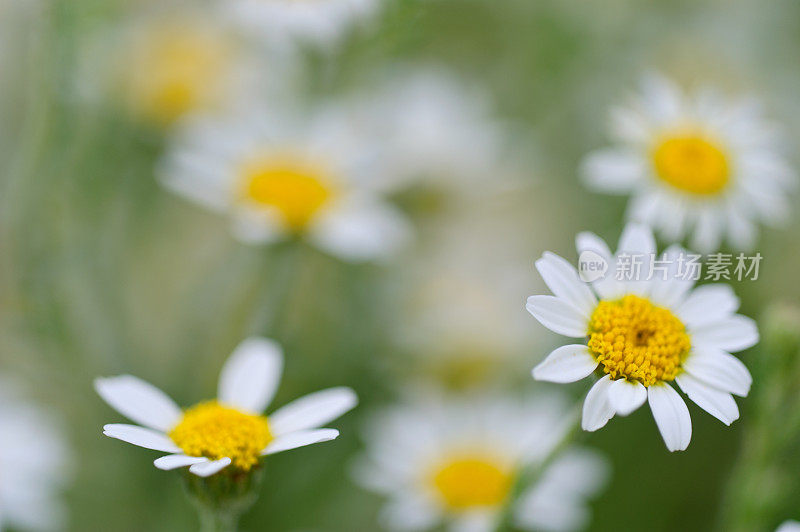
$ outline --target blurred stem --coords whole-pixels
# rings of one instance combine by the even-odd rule
[[[265,279],[263,293],[258,296],[249,329],[251,334],[275,337],[281,330],[289,308],[295,281],[295,276],[302,260],[304,243],[298,239],[292,239],[275,245],[271,249],[271,266]]]
[[[203,532],[236,532],[241,516],[250,509],[257,499],[264,473],[263,467],[258,467],[248,471],[224,471],[208,477],[199,477],[187,471],[184,475],[184,484],[187,494],[197,508]]]
[[[567,417],[567,425],[560,440],[556,443],[547,455],[541,460],[524,466],[518,474],[509,496],[498,520],[496,532],[511,532],[515,531],[514,522],[514,509],[520,497],[526,493],[537,484],[546,470],[563,451],[575,442],[582,433],[580,425],[581,413],[581,407],[577,406]]]
[[[238,517],[229,513],[217,511],[210,509],[200,509],[201,532],[236,532],[238,525]]]
[[[750,360],[754,383],[747,402],[746,423],[740,455],[731,472],[722,506],[720,529],[731,532],[748,532],[756,530],[773,530],[779,522],[795,515],[800,491],[800,477],[796,474],[800,467],[800,395],[797,391],[800,387],[800,308],[793,305],[778,305],[770,308],[761,323],[763,341]]]

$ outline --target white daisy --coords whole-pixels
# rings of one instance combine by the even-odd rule
[[[748,394],[752,379],[746,367],[730,353],[752,347],[759,339],[755,321],[736,313],[740,302],[729,285],[708,284],[692,290],[691,276],[676,275],[682,249],[674,245],[665,252],[665,259],[670,269],[665,277],[658,273],[649,280],[643,280],[649,267],[644,267],[641,277],[628,281],[618,281],[618,261],[633,256],[651,257],[656,251],[652,232],[645,226],[630,224],[623,231],[616,255],[612,255],[605,242],[592,233],[580,233],[577,238],[578,253],[594,253],[609,265],[609,272],[589,285],[581,280],[575,268],[562,258],[547,252],[535,264],[545,282],[555,295],[534,295],[527,299],[527,310],[546,327],[562,335],[584,339],[583,343],[563,346],[555,350],[532,371],[537,380],[565,383],[577,381],[596,371],[603,375],[589,391],[584,404],[582,426],[587,432],[602,428],[615,414],[628,415],[647,401],[669,451],[684,450],[689,444],[692,430],[688,407],[672,386],[673,381],[699,406],[728,425],[740,417],[738,408],[731,394],[744,396]]]
[[[9,528],[24,530],[53,530],[62,528],[65,518],[65,510],[58,496],[69,478],[69,450],[63,434],[55,417],[35,405],[23,400],[10,381],[0,379],[0,531]]]
[[[453,532],[488,532],[495,529],[502,508],[507,504],[516,476],[524,466],[540,463],[553,449],[564,433],[564,403],[552,397],[530,397],[523,401],[498,398],[474,398],[470,400],[445,400],[428,397],[410,405],[395,407],[377,415],[366,431],[367,449],[365,455],[354,464],[355,479],[365,487],[387,495],[390,500],[382,511],[381,522],[388,530],[431,530],[444,523]],[[606,463],[595,454],[583,449],[571,448],[559,455],[543,472],[538,482],[521,495],[512,508],[514,522],[519,528],[542,530],[572,530],[582,527],[588,520],[587,499],[599,490],[607,475]]]
[[[313,44],[324,50],[330,49],[339,43],[345,35],[357,25],[371,21],[380,8],[381,0],[315,0],[308,2],[299,2],[295,0],[226,0],[221,3],[221,9],[234,21],[255,37],[279,49],[291,49],[300,44]]]
[[[280,408],[268,416],[261,415],[276,392],[282,371],[283,357],[279,346],[269,339],[251,338],[242,342],[227,361],[220,376],[217,400],[203,402],[183,411],[165,394],[148,383],[129,375],[96,379],[94,388],[104,400],[118,412],[141,425],[111,424],[104,426],[104,434],[144,448],[170,453],[154,461],[158,469],[169,470],[188,466],[193,474],[204,477],[215,474],[230,466],[238,471],[248,471],[259,464],[261,457],[303,446],[335,439],[339,434],[338,430],[318,427],[337,418],[354,407],[358,401],[353,391],[346,387],[333,388],[311,394]]]
[[[796,175],[777,150],[778,135],[775,127],[763,119],[757,105],[751,100],[731,101],[709,90],[701,91],[691,97],[684,94],[672,82],[652,74],[644,79],[641,94],[629,107],[616,109],[613,114],[613,134],[618,146],[593,152],[585,160],[583,174],[589,186],[604,192],[632,195],[627,214],[630,220],[648,224],[670,241],[680,240],[688,233],[692,234],[691,247],[704,253],[718,249],[723,235],[734,248],[751,249],[755,242],[758,222],[781,223],[788,215],[790,203],[786,195],[796,184]]]
[[[278,112],[253,111],[247,116],[235,116],[225,119],[199,118],[186,124],[178,133],[173,148],[162,165],[160,176],[167,187],[211,209],[229,214],[232,219],[234,235],[247,243],[267,243],[293,236],[302,236],[321,249],[346,260],[359,261],[384,257],[396,251],[408,238],[410,229],[403,215],[383,199],[370,185],[375,160],[368,140],[355,135],[341,114],[333,110],[326,110],[309,117],[281,116]]]

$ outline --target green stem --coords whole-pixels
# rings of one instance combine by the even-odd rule
[[[217,510],[207,508],[200,510],[201,532],[236,532],[238,528],[238,516],[233,514]]]
[[[293,239],[276,245],[271,249],[270,258],[271,265],[264,283],[264,292],[256,299],[256,306],[253,311],[249,329],[252,334],[274,336],[281,331],[282,323],[289,309],[296,272],[302,259],[303,249],[303,242]]]
[[[515,530],[513,523],[515,505],[521,496],[527,492],[538,483],[545,471],[564,450],[573,444],[582,432],[580,428],[581,408],[577,406],[572,413],[567,416],[568,424],[561,438],[552,448],[543,459],[526,465],[519,471],[509,496],[498,520],[496,532],[511,532]]]

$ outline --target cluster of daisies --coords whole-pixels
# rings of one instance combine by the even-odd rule
[[[207,13],[162,13],[142,18],[116,38],[125,59],[109,70],[110,85],[133,116],[164,131],[166,149],[154,173],[166,189],[225,218],[235,239],[254,246],[299,238],[348,263],[389,259],[416,237],[409,214],[391,200],[398,192],[420,186],[485,196],[489,180],[497,187],[506,133],[493,121],[486,100],[440,72],[414,71],[380,77],[366,92],[310,105],[294,88],[303,75],[300,58],[308,45],[325,53],[380,14],[377,0],[319,0],[315,2],[232,0]],[[528,297],[527,310],[545,327],[576,342],[553,350],[533,371],[534,379],[564,384],[595,376],[578,421],[585,431],[597,431],[616,416],[627,416],[647,402],[668,450],[686,450],[693,426],[682,394],[728,426],[740,416],[734,396],[747,396],[753,379],[735,354],[759,342],[755,322],[737,313],[740,302],[728,284],[698,285],[672,271],[664,278],[619,280],[613,273],[628,256],[658,257],[653,229],[669,244],[688,240],[695,251],[716,252],[725,240],[734,249],[752,249],[760,223],[780,223],[789,212],[787,197],[797,180],[779,151],[780,132],[764,120],[753,101],[729,101],[708,90],[689,96],[665,78],[650,74],[630,105],[613,110],[613,134],[617,145],[588,155],[582,168],[583,181],[598,191],[631,195],[627,224],[614,251],[594,233],[578,234],[577,253],[592,252],[608,265],[608,274],[587,283],[569,261],[547,252],[535,264],[551,294]],[[566,443],[572,421],[565,400],[554,394],[513,397],[499,391],[444,390],[417,382],[407,400],[373,414],[364,428],[365,452],[352,463],[354,481],[387,497],[380,524],[391,530],[431,530],[443,525],[455,532],[490,532],[507,520],[520,529],[565,531],[581,528],[590,520],[588,501],[601,489],[609,473],[605,460],[594,451]],[[149,383],[129,375],[96,379],[94,388],[107,404],[135,424],[105,424],[104,435],[165,454],[153,461],[162,470],[185,468],[198,478],[244,474],[261,467],[269,455],[338,438],[339,431],[325,426],[357,406],[357,393],[345,386],[315,392],[264,414],[278,388],[283,364],[282,350],[274,341],[256,337],[243,340],[221,369],[217,397],[184,409]],[[528,340],[505,293],[515,297],[519,280],[506,269],[489,285],[479,257],[469,255],[460,269],[426,260],[427,279],[417,279],[420,295],[448,306],[425,303],[416,312],[417,349],[438,353],[437,365],[455,380],[479,380],[500,361],[493,353],[523,349]],[[65,475],[56,473],[66,460],[59,434],[41,434],[40,413],[6,398],[0,389],[0,523],[44,528],[59,518],[54,495]],[[674,265],[685,250],[675,243],[663,253]],[[19,442],[40,442],[43,450]],[[537,481],[523,482],[533,470]]]

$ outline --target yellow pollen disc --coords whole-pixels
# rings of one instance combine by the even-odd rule
[[[221,405],[215,401],[207,401],[199,404],[187,410],[182,420],[168,435],[188,456],[200,456],[215,460],[227,457],[231,458],[233,466],[246,471],[258,463],[261,451],[273,440],[266,417],[247,414],[235,409]]]
[[[201,27],[190,28],[176,24],[164,24],[144,32],[133,45],[124,67],[122,82],[134,111],[155,122],[165,125],[172,123],[189,112],[214,107],[224,96],[225,86],[229,79],[228,72],[232,52],[230,44],[223,35]]]
[[[465,510],[478,507],[488,507],[501,505],[509,495],[513,480],[513,474],[494,460],[481,456],[460,458],[449,462],[434,471],[432,481],[436,491],[446,506],[452,510]]]
[[[699,135],[678,135],[666,137],[656,145],[652,155],[657,177],[670,185],[683,191],[698,195],[711,195],[719,193],[728,184],[730,177],[730,171],[728,158],[720,146]]]
[[[246,200],[261,206],[274,208],[279,212],[287,226],[294,231],[301,231],[332,197],[334,192],[329,174],[321,167],[303,160],[287,157],[285,158],[264,158],[251,161],[244,165],[243,172],[244,189],[243,194]]]
[[[591,316],[588,347],[600,364],[603,371],[615,379],[619,377],[638,381],[647,386],[663,381],[671,381],[681,372],[681,365],[690,348],[690,339],[682,322],[668,309],[654,305],[647,299],[633,295],[628,295],[618,300],[600,302]]]

